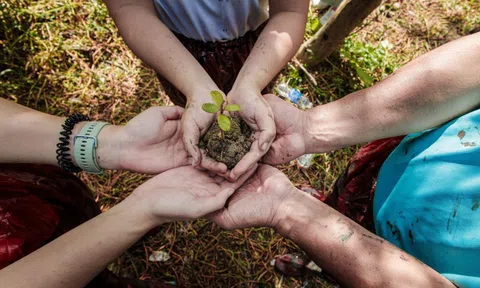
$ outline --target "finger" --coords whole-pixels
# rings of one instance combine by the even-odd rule
[[[277,105],[286,105],[284,104],[292,105],[287,102],[279,97],[273,94],[265,94],[264,97],[272,109],[274,113],[276,109],[275,109]],[[274,114],[274,116],[276,116],[275,113]]]
[[[198,128],[193,123],[188,121],[186,118],[183,124],[183,132],[184,130],[183,139],[185,149],[189,155],[193,158],[193,165],[196,166],[201,163],[201,154],[200,150],[198,146],[198,142],[200,137],[200,132]]]
[[[237,189],[242,185],[243,185],[246,180],[250,178],[250,177],[256,170],[258,166],[257,162],[256,164],[255,162],[254,165],[249,168],[245,173],[234,182],[230,182],[226,181],[221,184],[222,188],[223,186],[230,187],[236,190]]]
[[[210,157],[208,157],[205,151],[201,149],[201,156],[202,154],[201,162],[200,166],[205,169],[216,173],[217,174],[222,174],[226,173],[228,169],[226,165],[224,163],[218,162],[213,159]]]
[[[228,209],[224,208],[221,208],[204,216],[204,217],[213,222],[219,226],[224,229],[230,229],[232,228],[231,221],[227,220],[230,219]]]
[[[272,110],[268,104],[266,104],[268,107],[268,114],[261,117],[259,117],[256,120],[260,133],[259,138],[259,143],[258,143],[260,151],[261,151],[265,154],[273,141],[276,135],[276,128],[274,119],[274,115]]]
[[[165,120],[179,120],[183,116],[184,110],[184,109],[178,106],[170,106],[166,107],[162,107],[164,108],[162,114]]]
[[[250,150],[236,165],[231,172],[230,175],[229,179],[234,181],[235,180],[239,177],[241,176],[251,168],[258,162],[263,155],[265,153],[261,152],[258,148],[258,145],[256,145],[258,140],[256,140],[252,145]]]
[[[203,212],[204,212],[202,216],[207,214],[218,210],[224,207],[229,197],[235,192],[235,188],[227,187],[229,188],[224,188],[219,192],[215,195],[204,200],[202,207]]]
[[[221,184],[222,183],[226,180],[225,177],[224,177],[217,175],[213,177],[215,178],[214,179],[217,184]]]

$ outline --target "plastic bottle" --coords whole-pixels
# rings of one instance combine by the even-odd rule
[[[312,102],[297,89],[291,87],[286,83],[282,83],[277,86],[277,92],[279,95],[281,97],[289,100],[298,106],[301,110],[313,108]],[[301,156],[296,159],[298,165],[303,168],[307,168],[311,166],[313,158],[314,158],[315,154],[306,154]]]
[[[279,96],[290,101],[295,104],[301,109],[309,109],[313,107],[313,105],[309,99],[305,96],[297,89],[291,87],[286,83],[282,83],[277,86],[277,92]]]

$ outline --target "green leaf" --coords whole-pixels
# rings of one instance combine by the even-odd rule
[[[319,18],[314,18],[311,23],[311,27],[312,33],[316,33],[319,29],[320,27],[320,23],[321,25]]]
[[[215,104],[211,103],[206,103],[202,105],[202,108],[205,112],[213,114],[219,111],[219,107]]]
[[[219,114],[217,118],[218,123],[221,129],[226,132],[230,130],[231,127],[231,123],[229,117],[223,114]]]
[[[223,95],[218,91],[216,90],[213,91],[212,90],[210,94],[212,98],[217,105],[218,107],[222,107],[222,105],[224,101]]]
[[[240,111],[240,106],[237,104],[230,104],[226,106],[225,109],[227,111],[233,112]]]
[[[373,78],[369,75],[361,68],[357,66],[355,66],[356,71],[359,78],[366,86],[371,86],[373,83]]]

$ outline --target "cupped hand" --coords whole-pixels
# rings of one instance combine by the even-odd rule
[[[195,97],[188,101],[187,106],[181,121],[183,130],[183,142],[186,150],[193,160],[193,165],[219,174],[227,172],[227,166],[223,163],[218,162],[207,156],[206,153],[199,148],[199,143],[201,136],[205,134],[215,119],[215,114],[208,113],[202,110],[202,105],[205,103],[209,103],[213,102],[209,92],[204,92],[201,96]]]
[[[169,169],[190,164],[188,157],[183,145],[180,120],[184,111],[181,107],[151,107],[130,120],[125,126],[119,126],[109,125],[102,129],[98,137],[99,141],[97,152],[97,156],[99,164],[102,168],[134,171],[139,173],[156,174],[160,173]]]
[[[306,120],[306,112],[301,110],[272,94],[264,95],[266,100],[269,104],[275,116],[276,132],[277,134],[268,152],[263,158],[263,162],[269,164],[274,165],[286,163],[301,156],[306,153],[306,142],[304,129]]]
[[[285,204],[298,192],[293,186],[287,177],[277,169],[267,165],[260,165],[254,175],[239,189],[231,196],[226,207],[209,215],[208,218],[213,221],[218,225],[226,229],[233,229],[251,227],[270,227],[275,228],[286,215]]]
[[[252,175],[256,168],[254,167],[235,182],[230,182],[220,176],[210,177],[207,172],[198,170],[191,166],[187,166],[170,170],[154,177],[140,186],[133,192],[131,196],[141,203],[141,210],[148,215],[147,219],[149,219],[156,225],[167,222],[182,220],[188,220],[195,219],[222,208],[227,200],[234,192],[238,188]]]
[[[232,170],[229,174],[229,178],[234,180],[241,176],[260,160],[263,155],[267,152],[275,137],[276,133],[274,115],[268,103],[260,93],[252,89],[244,88],[238,88],[231,91],[227,96],[227,100],[229,104],[237,104],[241,106],[239,113],[242,118],[252,130],[253,134],[254,140],[249,151]]]

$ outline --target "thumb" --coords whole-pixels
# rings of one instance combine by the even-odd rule
[[[183,141],[185,149],[190,156],[192,157],[193,161],[192,165],[196,166],[200,164],[202,159],[201,152],[198,146],[200,136],[200,132],[197,126],[188,121],[188,118],[187,121],[183,121]]]
[[[209,213],[222,209],[230,196],[235,192],[235,189],[231,188],[227,188],[222,190],[215,195],[206,199],[203,208],[205,211],[205,213]]]
[[[162,112],[162,115],[165,120],[179,120],[183,116],[184,110],[184,109],[178,106],[169,106],[164,108]]]
[[[274,139],[276,134],[276,128],[273,113],[270,107],[268,107],[268,111],[267,115],[263,115],[257,119],[257,124],[260,130],[259,141],[258,143],[260,151],[265,152],[267,152],[267,150]]]

